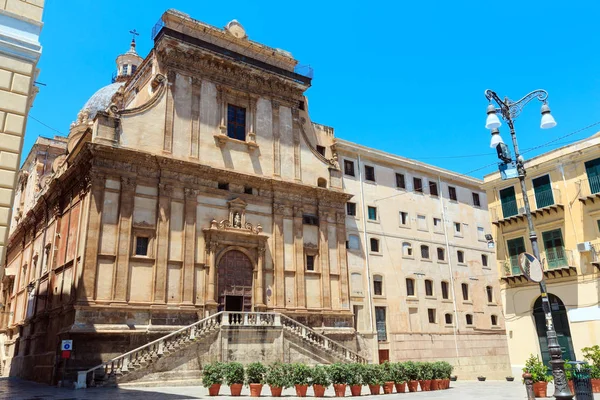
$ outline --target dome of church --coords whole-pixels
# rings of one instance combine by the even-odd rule
[[[91,96],[82,109],[82,111],[87,111],[89,120],[93,120],[98,111],[104,111],[110,106],[111,100],[113,96],[117,91],[125,82],[115,82],[104,87],[100,89]]]

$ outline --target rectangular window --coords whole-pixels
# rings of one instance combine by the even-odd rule
[[[246,125],[246,109],[244,108],[229,104],[228,106],[227,119],[227,133],[229,138],[245,141]]]
[[[379,295],[380,297],[383,293],[383,289],[382,278],[381,276],[374,276],[373,281],[373,287],[374,295]]]
[[[406,187],[405,178],[404,174],[396,173],[396,184],[397,188],[400,188],[405,189]]]
[[[347,215],[350,216],[356,216],[356,203],[351,202],[347,202]]]
[[[368,216],[369,220],[377,221],[377,209],[376,207],[368,206]]]
[[[456,188],[451,186],[448,187],[449,195],[450,200],[457,201],[457,195]]]
[[[428,315],[429,323],[436,323],[436,310],[434,309],[428,309]]]
[[[454,224],[455,230],[455,234],[460,234],[461,232],[461,223],[459,222],[455,222]]]
[[[314,271],[315,269],[315,265],[314,263],[315,259],[314,255],[307,255],[306,258],[306,270],[309,271]]]
[[[433,296],[433,282],[430,280],[425,280],[425,288],[426,296]]]
[[[442,248],[437,248],[437,257],[439,261],[444,261],[445,259],[445,250]]]
[[[453,321],[453,317],[452,314],[447,313],[446,315],[445,313],[445,323],[448,325],[452,325]]]
[[[561,229],[557,229],[551,231],[543,232],[542,237],[546,254],[546,260],[549,269],[564,267],[569,266],[569,261],[566,254],[562,237]]]
[[[525,246],[524,238],[522,237],[511,239],[512,240],[507,240],[507,246],[510,263],[511,268],[512,272],[512,275],[520,275],[521,273],[518,258],[520,254],[526,251]]]
[[[435,182],[429,181],[429,187],[430,195],[434,196],[438,196],[438,190],[437,183]]]
[[[305,214],[303,216],[303,224],[309,225],[313,225],[317,226],[319,225],[319,221],[317,216]]]
[[[136,238],[136,247],[135,254],[139,256],[147,256],[148,254],[149,237],[143,237],[139,236],[137,237]]]
[[[428,230],[426,220],[426,216],[422,215],[418,215],[417,218],[417,229],[419,230],[426,231]]]
[[[461,284],[463,300],[466,301],[470,300],[469,299],[469,291],[468,284],[464,283],[462,284]]]
[[[401,210],[400,215],[400,224],[404,226],[408,225],[408,213],[406,212],[402,212]]]
[[[488,265],[488,256],[484,254],[481,255],[482,265],[483,267],[487,267]]]
[[[379,240],[374,238],[371,238],[370,240],[370,244],[371,252],[379,252]]]
[[[470,326],[473,325],[473,316],[471,314],[467,314],[466,317],[466,325]]]
[[[517,215],[519,212],[516,197],[515,190],[513,186],[500,190],[499,194],[500,196],[502,212],[503,218],[508,218]]]
[[[253,193],[253,188],[249,186],[245,186],[244,188],[244,192],[245,194],[249,194],[252,195]]]
[[[588,179],[589,188],[591,194],[600,193],[600,158],[596,159],[585,162],[585,166]]]
[[[378,337],[378,341],[387,341],[386,318],[386,311],[385,307],[375,307],[376,325],[377,333]]]
[[[457,255],[458,263],[464,263],[464,252],[459,250],[458,252],[457,250]]]
[[[486,287],[486,291],[488,302],[489,303],[493,303],[493,290],[492,286],[488,286]]]
[[[224,182],[218,182],[218,189],[225,190],[229,190],[229,184]]]
[[[414,284],[414,280],[407,277],[406,282],[407,296],[415,296]]]
[[[532,180],[532,185],[533,185],[536,204],[537,208],[542,208],[550,206],[554,204],[554,198],[551,186],[550,177],[548,174],[543,176],[539,177]]]
[[[417,192],[422,193],[423,191],[422,179],[420,178],[413,178],[413,187],[415,192]]]
[[[374,167],[365,165],[365,178],[366,180],[375,182],[375,172]]]
[[[444,299],[449,299],[449,291],[448,282],[444,282],[446,281],[442,282],[441,281],[442,297]]]
[[[434,216],[433,221],[434,232],[442,232],[443,228],[440,218],[435,218]]]
[[[477,237],[479,241],[485,241],[485,232],[483,227],[477,227]]]
[[[123,65],[122,72],[123,75],[127,75],[128,73],[128,64],[124,64],[126,65]]]
[[[354,176],[355,176],[355,171],[354,162],[349,160],[344,160],[344,171],[345,175]]]
[[[316,149],[322,156],[326,156],[325,155],[326,148],[325,147],[320,145],[316,145]]]
[[[481,205],[480,201],[480,197],[478,193],[473,192],[472,195],[473,201],[473,205],[476,207],[480,207]]]
[[[421,258],[424,259],[428,259],[430,258],[429,251],[429,247],[425,245],[421,245]]]
[[[491,322],[492,326],[497,326],[498,324],[497,317],[496,315],[492,315],[491,318]]]

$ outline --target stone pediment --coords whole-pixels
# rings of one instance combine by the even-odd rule
[[[245,232],[248,233],[261,234],[263,230],[262,226],[258,224],[255,226],[246,220],[246,210],[247,204],[242,198],[235,198],[235,199],[228,201],[229,214],[227,219],[219,221],[213,217],[210,228],[212,230]]]

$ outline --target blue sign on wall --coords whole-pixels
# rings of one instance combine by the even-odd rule
[[[515,162],[511,162],[509,163],[500,163],[499,166],[499,170],[501,175],[501,179],[504,180],[516,178],[519,176],[517,167]]]

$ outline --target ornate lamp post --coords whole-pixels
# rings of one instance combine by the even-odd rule
[[[485,90],[485,96],[488,100],[486,127],[492,131],[491,147],[495,148],[499,144],[503,142],[498,129],[501,125],[498,113],[509,127],[515,154],[515,161],[522,193],[529,234],[534,256],[541,261],[537,238],[534,228],[529,201],[526,192],[525,178],[526,174],[523,157],[520,155],[514,125],[514,121],[520,114],[522,110],[531,100],[536,99],[542,102],[541,112],[542,116],[540,128],[545,129],[556,127],[556,122],[552,116],[547,101],[548,93],[544,90],[536,90],[529,93],[517,101],[512,101],[506,97],[503,101],[493,90]],[[554,379],[555,388],[554,397],[558,399],[573,399],[573,395],[569,390],[565,374],[562,353],[555,331],[545,282],[543,278],[539,283],[542,300],[543,310],[545,314],[548,347],[551,358],[550,362]],[[496,103],[498,108],[493,105],[492,101]]]

